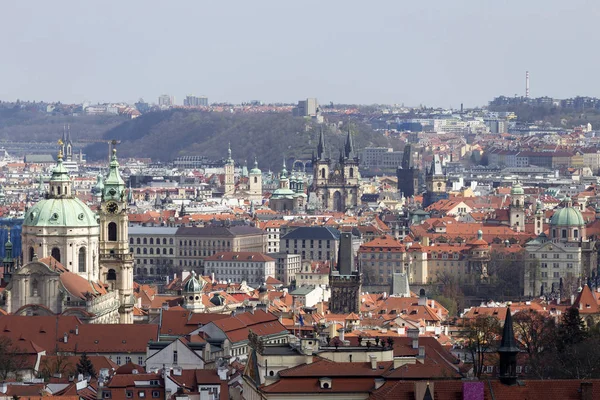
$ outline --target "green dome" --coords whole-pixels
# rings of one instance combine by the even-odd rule
[[[23,226],[53,226],[76,227],[85,227],[98,226],[97,217],[95,213],[85,204],[80,200],[76,198],[49,198],[40,201],[27,211],[24,219]]]
[[[552,217],[550,223],[553,226],[581,226],[585,225],[583,217],[580,211],[573,207],[565,207],[555,212]]]
[[[184,292],[189,293],[201,293],[203,287],[201,283],[196,279],[196,275],[193,271],[192,274],[190,278],[186,283],[184,287]]]
[[[286,188],[278,188],[280,189],[276,189],[273,193],[271,197],[275,199],[284,197],[291,196],[295,195],[295,192],[293,190]]]
[[[511,191],[511,195],[525,195],[524,190],[519,183],[517,183],[512,187]]]

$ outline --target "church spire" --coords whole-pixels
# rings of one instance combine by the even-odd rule
[[[113,148],[112,153],[111,161],[109,165],[109,171],[107,176],[104,182],[104,199],[111,199],[122,200],[122,196],[124,193],[125,183],[120,174],[119,165],[116,154],[117,150]]]
[[[52,175],[50,179],[50,198],[66,197],[71,195],[72,188],[71,187],[71,181],[68,172],[63,164],[63,154],[62,147],[63,143],[62,140],[59,140],[59,148],[57,165],[52,172]]]
[[[322,127],[320,130],[319,137],[319,142],[317,148],[317,157],[320,161],[321,160],[325,157],[325,152],[324,135]]]
[[[347,159],[349,158],[353,158],[355,157],[354,150],[353,142],[350,129],[348,129],[347,136],[345,144],[345,155]]]
[[[510,307],[509,305],[507,308],[502,337],[498,351],[500,358],[500,367],[499,378],[502,383],[508,385],[513,385],[517,383],[516,366],[516,357],[519,351],[515,338],[512,317]]]

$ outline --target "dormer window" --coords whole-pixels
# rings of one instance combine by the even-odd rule
[[[331,389],[332,385],[332,381],[331,378],[320,378],[319,381],[319,385],[321,389]]]

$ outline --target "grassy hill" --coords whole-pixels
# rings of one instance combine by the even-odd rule
[[[226,157],[228,141],[230,142],[234,159],[239,162],[246,160],[251,165],[255,156],[259,159],[259,166],[263,169],[270,168],[276,172],[280,169],[283,158],[310,158],[318,139],[318,132],[321,126],[307,120],[280,113],[266,114],[232,114],[185,110],[170,110],[159,112],[153,112],[123,123],[105,133],[104,138],[121,140],[118,153],[123,157],[150,157],[155,160],[168,161],[182,155],[202,155],[216,160]],[[359,150],[367,146],[386,146],[398,148],[397,141],[390,139],[362,124],[353,124],[349,126],[355,142],[355,147]],[[326,139],[332,158],[338,158],[340,148],[345,138],[348,126],[343,125],[339,127],[324,127]],[[85,151],[90,159],[100,159],[106,156],[106,147],[103,143],[87,146]]]

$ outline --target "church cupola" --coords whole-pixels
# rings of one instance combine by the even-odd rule
[[[516,342],[514,332],[511,312],[510,307],[507,307],[501,342],[498,350],[500,362],[499,369],[499,378],[502,383],[508,385],[515,385],[517,382],[517,373],[516,369],[517,363],[517,354],[520,352]]]
[[[205,309],[204,305],[202,301],[203,290],[204,284],[196,278],[196,273],[192,270],[191,275],[186,283],[182,292],[184,299],[184,308],[194,311],[201,311]]]
[[[58,160],[57,164],[52,173],[50,181],[50,189],[49,198],[72,198],[72,183],[69,176],[68,172],[63,164],[63,154],[61,149],[58,154]]]

